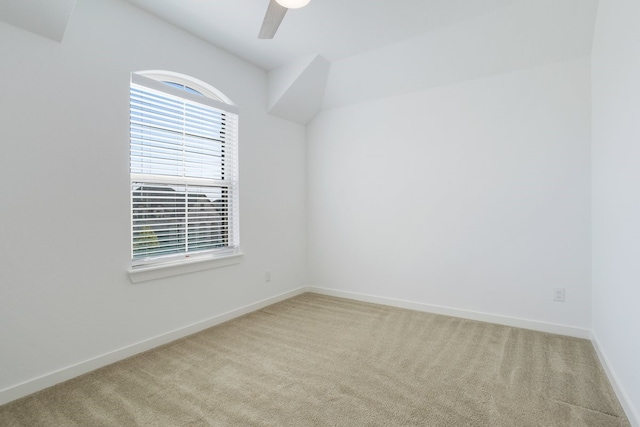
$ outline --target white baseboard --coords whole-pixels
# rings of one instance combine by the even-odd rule
[[[545,332],[586,339],[590,339],[590,331],[586,329],[525,319],[497,315],[447,307],[391,298],[363,294],[310,286],[307,291],[320,294],[386,305],[419,311],[468,319]]]
[[[300,288],[268,298],[208,319],[169,332],[58,370],[4,389],[0,390],[0,405],[4,404],[73,378],[132,356],[203,330],[306,292],[311,292],[326,295],[411,309],[426,312],[470,319],[582,338],[591,339],[598,355],[621,403],[633,427],[640,427],[640,418],[628,399],[606,357],[601,350],[595,335],[585,329],[477,312],[396,299],[310,286]]]
[[[7,388],[0,390],[0,405],[4,404],[73,378],[124,359],[159,346],[168,343],[241,316],[308,291],[305,286],[297,289],[268,298],[213,317],[122,348],[58,370]]]
[[[622,387],[617,376],[606,355],[603,351],[597,338],[596,334],[592,331],[591,334],[591,340],[597,355],[621,404],[632,427],[640,427],[640,415],[638,412],[638,408],[634,408],[631,403],[631,401],[627,394]]]

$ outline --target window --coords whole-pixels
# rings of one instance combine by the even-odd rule
[[[130,89],[130,130],[131,244],[132,269],[180,264],[192,261],[222,258],[239,253],[237,139],[238,119],[237,110],[224,96],[208,85],[183,75],[165,72],[132,73]]]

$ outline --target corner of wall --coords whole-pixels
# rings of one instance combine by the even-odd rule
[[[592,329],[591,334],[591,340],[597,355],[603,367],[615,393],[632,427],[640,427],[640,416],[633,406],[629,397],[622,386],[614,369],[599,342],[596,334]]]

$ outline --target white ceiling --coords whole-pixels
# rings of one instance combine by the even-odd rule
[[[269,113],[306,125],[320,111],[501,73],[584,57],[590,54],[599,0],[312,0],[307,7],[288,11],[274,39],[262,40],[257,37],[269,0],[124,0],[129,3],[204,40],[268,71]],[[76,0],[0,0],[0,20],[60,42],[63,36]],[[115,1],[111,0],[79,0],[84,1]]]
[[[68,21],[72,13],[76,0],[0,0],[0,20],[12,25],[54,40],[60,42],[62,39],[67,26]]]
[[[269,0],[126,0],[142,9],[246,60],[267,70],[277,68],[303,57],[319,55],[332,62],[428,33],[434,30],[499,9],[523,0],[312,0],[307,7],[288,11],[274,39],[261,41],[257,37]]]

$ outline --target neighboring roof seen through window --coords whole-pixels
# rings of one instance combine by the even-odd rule
[[[204,96],[202,93],[182,84],[175,83],[173,82],[163,81],[164,84],[183,90],[187,92],[195,94],[200,96]]]

